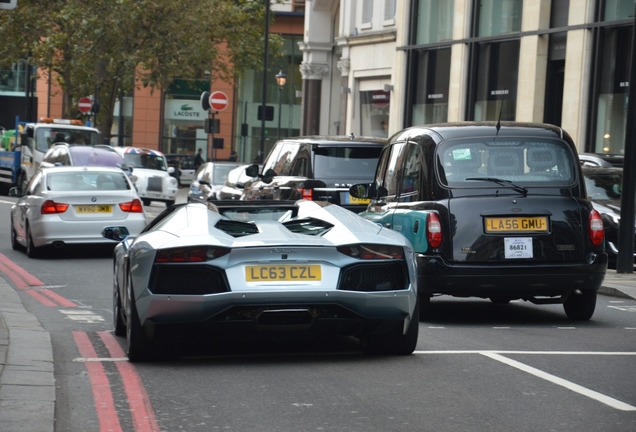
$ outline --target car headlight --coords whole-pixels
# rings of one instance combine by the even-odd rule
[[[169,182],[171,186],[176,187],[177,185],[177,181],[174,177],[170,177]]]

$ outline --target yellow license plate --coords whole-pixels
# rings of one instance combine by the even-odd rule
[[[485,229],[486,233],[502,233],[529,232],[542,233],[548,231],[548,217],[487,217],[485,220]]]
[[[350,195],[349,198],[350,205],[351,204],[368,204],[370,203],[370,199],[368,198],[357,198]]]
[[[112,206],[110,205],[77,205],[79,206],[75,206],[76,212],[79,213],[112,213]]]
[[[258,266],[246,266],[246,282],[291,281],[321,281],[321,265],[260,265]]]

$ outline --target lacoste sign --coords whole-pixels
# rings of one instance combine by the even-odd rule
[[[198,118],[200,117],[200,113],[196,111],[194,111],[194,107],[192,105],[188,104],[182,104],[178,110],[174,110],[173,115],[173,117],[194,117]]]

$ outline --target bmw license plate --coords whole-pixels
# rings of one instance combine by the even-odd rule
[[[246,282],[253,282],[286,281],[321,281],[321,265],[258,265],[256,266],[246,266]]]
[[[537,233],[548,233],[548,218],[545,216],[536,216],[532,217],[485,217],[485,233],[516,233],[521,232],[526,233],[530,232]]]
[[[79,205],[75,207],[76,213],[112,213],[112,205]]]

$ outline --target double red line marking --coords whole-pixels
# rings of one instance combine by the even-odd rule
[[[77,304],[44,287],[44,283],[16,264],[3,254],[0,254],[0,269],[15,285],[19,290],[23,291],[45,306],[52,307],[77,307]]]
[[[85,363],[92,386],[96,409],[100,425],[100,431],[121,432],[122,428],[116,410],[110,385],[102,363],[98,361],[90,361],[90,359],[97,359],[97,353],[89,338],[87,333],[74,331],[73,335],[81,356],[89,360]],[[117,361],[116,366],[122,380],[130,409],[135,432],[160,432],[154,411],[150,403],[148,395],[134,366],[126,361]],[[114,336],[108,332],[96,332],[104,343],[112,358],[125,358],[125,354]]]

